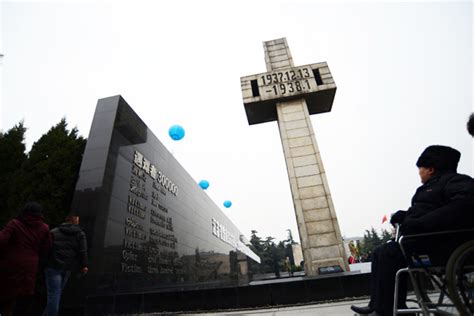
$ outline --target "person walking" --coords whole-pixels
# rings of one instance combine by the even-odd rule
[[[58,315],[62,292],[67,282],[75,264],[78,264],[82,273],[86,274],[88,270],[87,243],[85,234],[79,225],[80,220],[78,216],[68,216],[65,222],[51,231],[53,238],[53,245],[45,271],[45,277],[47,289],[47,304],[43,316],[54,316]]]
[[[18,216],[7,223],[4,229],[0,231],[0,315],[7,316],[13,315],[13,311],[19,315],[27,315],[28,311],[24,309],[29,306],[28,302],[34,293],[35,287],[36,276],[39,264],[40,257],[46,256],[51,247],[51,236],[48,225],[44,223],[43,210],[42,206],[35,202],[29,202],[23,208]]]
[[[454,229],[474,228],[474,211],[472,207],[472,200],[474,188],[474,182],[470,176],[458,174],[456,170],[460,157],[460,152],[450,147],[437,145],[426,147],[416,164],[419,169],[419,174],[422,184],[416,191],[412,199],[410,208],[406,211],[399,211],[393,214],[390,221],[393,225],[400,224],[400,234],[405,235],[442,231]],[[391,241],[375,249],[371,266],[370,301],[368,306],[361,307],[352,305],[350,309],[359,314],[370,314],[375,311],[377,315],[393,315],[395,274],[401,268],[406,267],[406,261],[397,242]],[[406,309],[406,280],[401,279],[398,306]]]

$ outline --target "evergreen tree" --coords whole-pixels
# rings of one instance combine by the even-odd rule
[[[371,230],[372,242],[373,248],[377,247],[382,244],[382,240],[379,235],[377,231],[372,227]]]
[[[281,270],[282,265],[283,261],[287,256],[291,258],[289,251],[293,251],[291,249],[291,244],[288,240],[280,241],[277,244],[274,242],[275,238],[270,236],[266,237],[264,241],[257,235],[258,231],[252,230],[251,233],[250,244],[248,245],[252,251],[256,253],[261,259],[261,263],[257,264],[252,262],[250,264],[250,268],[253,273],[272,273],[277,269]]]
[[[257,274],[260,273],[264,273],[265,269],[265,259],[264,247],[262,239],[258,236],[257,235],[258,232],[256,230],[252,230],[251,233],[250,244],[248,245],[251,250],[260,257],[261,261],[260,265],[252,260],[250,260],[250,269],[253,273]]]
[[[291,229],[287,229],[288,233],[288,237],[286,241],[288,243],[292,245],[292,244],[296,244],[296,243],[293,238]]]
[[[382,238],[381,238],[376,230],[372,227],[369,232],[369,230],[365,231],[363,239],[360,246],[360,253],[362,257],[369,257],[369,260],[371,254],[375,248],[385,243],[392,238],[391,233],[384,229],[382,229]]]
[[[276,245],[275,245],[278,261],[281,268],[283,268],[283,264],[286,257],[290,257],[290,264],[292,261],[292,254],[291,243],[286,240],[282,241],[281,241]]]
[[[263,247],[263,243],[260,237],[257,236],[257,232],[258,233],[256,230],[252,230],[251,232],[250,245],[251,249],[257,254],[261,254],[262,253],[264,249]]]
[[[262,260],[265,274],[266,273],[274,272],[274,262],[277,262],[278,258],[275,249],[275,245],[273,241],[276,238],[270,237],[272,236],[267,236],[265,240],[263,242],[263,246],[264,250]]]
[[[36,142],[34,143],[26,161],[23,165],[21,172],[16,181],[16,194],[11,197],[11,205],[19,205],[29,201],[36,201],[44,207],[45,211],[46,222],[53,227],[61,223],[69,212],[71,203],[86,142],[84,138],[78,135],[78,130],[75,128],[68,130],[66,120],[63,118],[58,124],[54,126]]]
[[[391,239],[393,238],[392,233],[385,229],[382,229],[382,244],[387,242]]]
[[[18,213],[18,209],[16,205],[10,205],[8,202],[10,196],[16,194],[13,183],[18,175],[20,168],[27,158],[25,152],[26,146],[25,148],[24,138],[26,130],[22,121],[5,133],[0,133],[0,227],[3,226]]]
[[[364,256],[364,255],[368,256],[372,253],[375,248],[381,244],[381,240],[374,228],[372,227],[370,231],[366,229],[363,240],[361,244],[361,255]]]
[[[275,245],[273,241],[276,238],[269,236],[268,235],[263,243],[264,247],[264,251],[269,252],[271,252],[272,249]]]

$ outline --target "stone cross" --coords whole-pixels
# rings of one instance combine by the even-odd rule
[[[309,115],[331,111],[336,90],[336,86],[326,62],[295,67],[285,38],[275,40],[264,42],[265,59],[267,72],[241,78],[243,100],[249,125],[277,120],[286,162],[303,253],[306,274],[312,276],[327,272],[337,271],[339,267],[347,271],[348,269],[344,247],[325,172]]]

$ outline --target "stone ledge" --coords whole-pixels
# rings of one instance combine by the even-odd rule
[[[88,314],[87,315],[152,313],[163,312],[194,311],[213,311],[227,309],[263,307],[314,303],[346,298],[363,297],[369,295],[370,273],[344,272],[311,277],[304,277],[282,278],[264,281],[257,281],[255,285],[233,286],[203,289],[152,291],[141,293],[105,294],[88,297],[84,306],[62,306],[62,311],[72,316]]]

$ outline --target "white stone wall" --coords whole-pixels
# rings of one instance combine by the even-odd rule
[[[293,244],[292,247],[293,257],[295,266],[299,266],[301,262],[302,261],[304,260],[302,250],[302,248],[300,244]]]

